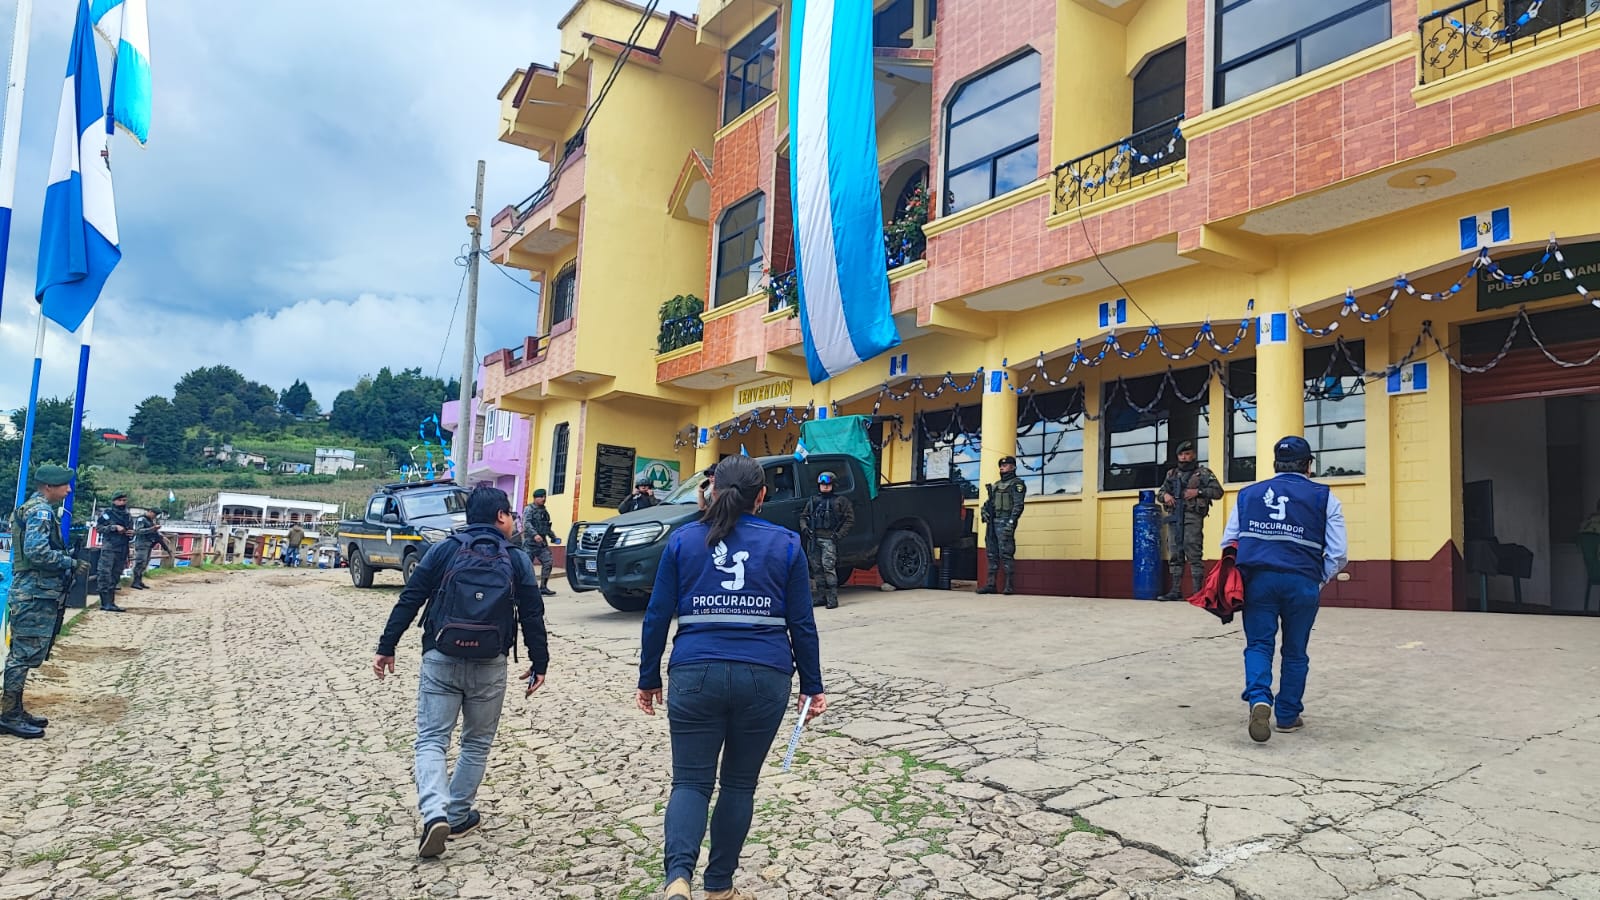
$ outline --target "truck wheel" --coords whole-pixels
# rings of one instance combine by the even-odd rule
[[[408,585],[417,566],[420,558],[418,553],[413,552],[406,554],[402,563],[401,571],[403,583]]]
[[[881,544],[878,559],[879,574],[883,581],[901,590],[926,587],[932,557],[931,550],[921,534],[908,530],[898,530],[890,533]]]
[[[358,588],[370,588],[373,583],[373,571],[367,562],[364,556],[359,550],[355,550],[349,555],[348,567],[353,585]]]
[[[608,604],[614,609],[621,612],[635,613],[644,611],[648,605],[649,599],[648,595],[627,594],[619,593],[605,593],[604,596]]]

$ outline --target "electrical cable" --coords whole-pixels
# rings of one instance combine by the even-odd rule
[[[1113,281],[1133,306],[1148,320],[1150,325],[1157,326],[1157,322],[1137,301],[1107,265],[1095,247],[1087,229],[1081,205],[1077,208],[1079,224],[1087,244],[1096,261],[1102,269]]]
[[[445,333],[440,355],[436,368],[434,377],[437,378],[442,367],[442,363],[453,328],[453,324],[460,305],[468,275],[467,269],[463,266],[462,276],[449,324]],[[457,256],[456,265],[462,265],[461,261],[465,257]]]

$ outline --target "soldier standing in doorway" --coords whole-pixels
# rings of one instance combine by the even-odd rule
[[[119,490],[113,497],[113,505],[103,510],[97,519],[96,528],[100,538],[101,553],[97,570],[97,580],[101,611],[120,612],[126,611],[115,603],[115,594],[120,582],[121,574],[128,561],[130,539],[133,532],[133,522],[128,510],[128,493]]]
[[[1203,528],[1211,503],[1223,497],[1223,490],[1213,471],[1198,462],[1193,441],[1182,441],[1177,448],[1177,465],[1168,471],[1164,480],[1160,500],[1168,517],[1170,589],[1159,598],[1165,600],[1183,600],[1183,563],[1188,561],[1195,591],[1199,590],[1204,580],[1203,557]]]
[[[1005,579],[1004,594],[1014,594],[1015,529],[1023,512],[1026,496],[1026,485],[1016,474],[1016,459],[1012,456],[1004,456],[999,463],[1001,478],[987,486],[988,497],[982,509],[982,519],[987,524],[985,546],[988,564],[986,583],[976,591],[980,594],[995,594],[997,572],[1003,568]]]
[[[836,477],[832,471],[824,471],[818,475],[818,493],[809,498],[800,516],[801,533],[809,564],[813,593],[813,605],[834,609],[838,607],[837,557],[837,542],[845,537],[853,527],[855,515],[851,501],[847,498],[834,493]]]
[[[522,534],[523,548],[540,567],[540,592],[547,597],[557,592],[547,586],[553,566],[553,552],[550,546],[561,544],[560,539],[554,534],[552,519],[546,506],[548,494],[544,488],[534,490],[530,503],[523,510]]]
[[[37,490],[12,515],[13,577],[8,597],[11,639],[3,674],[3,698],[0,702],[0,731],[21,738],[42,738],[49,719],[29,714],[23,706],[23,694],[28,671],[43,665],[58,629],[71,574],[87,574],[88,563],[77,561],[67,552],[55,506],[65,499],[75,474],[74,469],[46,464],[36,471]]]

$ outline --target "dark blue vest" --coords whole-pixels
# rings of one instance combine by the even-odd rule
[[[1302,475],[1285,473],[1242,489],[1237,496],[1237,515],[1239,530],[1237,565],[1244,569],[1264,569],[1304,575],[1321,584],[1325,575],[1324,558],[1329,488],[1311,481]]]

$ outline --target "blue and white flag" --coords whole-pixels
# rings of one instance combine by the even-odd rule
[[[91,15],[96,29],[113,48],[115,54],[112,74],[109,113],[112,121],[136,139],[142,145],[147,143],[151,116],[152,95],[147,0],[93,0]]]
[[[36,297],[42,303],[42,313],[69,331],[76,331],[95,305],[105,281],[121,258],[110,167],[105,153],[108,142],[88,0],[79,0],[77,22],[68,62],[42,219]]]
[[[892,318],[884,245],[882,206],[879,191],[873,61],[872,4],[851,0],[794,0],[792,16],[790,70],[792,157],[791,178],[797,250],[797,282],[802,333],[810,380],[817,384],[901,343]]]
[[[801,463],[809,458],[809,452],[802,441],[797,441],[796,449],[794,452],[794,458]]]

